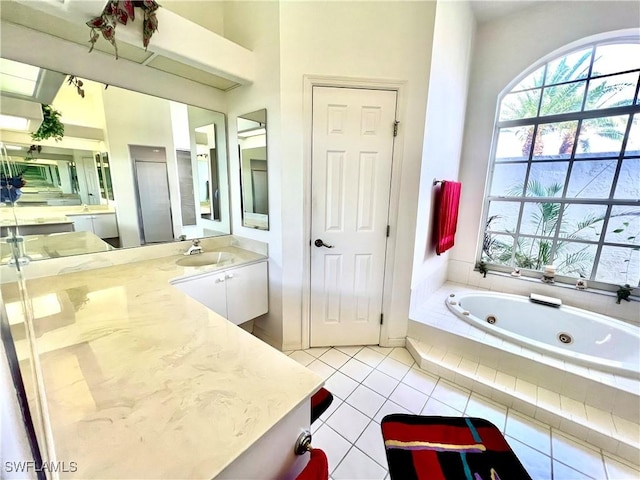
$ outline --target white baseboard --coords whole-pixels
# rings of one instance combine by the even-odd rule
[[[402,337],[400,338],[390,338],[385,341],[381,341],[380,344],[381,347],[404,347],[406,343],[406,337]]]

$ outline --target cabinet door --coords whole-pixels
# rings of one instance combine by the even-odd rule
[[[113,238],[118,237],[118,233],[117,222],[115,214],[101,214],[99,215],[92,215],[93,226],[94,232],[98,237],[103,238]]]
[[[74,231],[82,231],[93,232],[92,220],[90,215],[72,215],[74,216],[69,215],[68,218],[73,221]]]
[[[257,317],[268,312],[268,279],[267,262],[262,262],[255,264],[226,271],[227,302],[227,319],[237,325]]]
[[[206,306],[227,319],[226,286],[225,272],[219,273],[201,278],[178,282],[173,285],[194,299]]]

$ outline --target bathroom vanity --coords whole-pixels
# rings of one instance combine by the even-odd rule
[[[4,208],[0,210],[0,236],[7,236],[9,227],[17,224],[21,235],[35,235],[66,232],[89,232],[103,239],[119,237],[119,233],[115,209],[104,206],[93,206],[89,207],[75,206],[37,207],[21,206],[14,209]]]
[[[51,460],[77,463],[77,472],[60,472],[60,478],[293,478],[303,468],[308,455],[297,457],[292,450],[297,437],[310,424],[310,397],[324,384],[321,377],[233,324],[264,309],[245,311],[262,302],[253,300],[266,276],[267,256],[230,245],[215,248],[226,255],[221,263],[182,267],[184,243],[157,247],[174,250],[164,256],[74,272],[26,280],[30,301],[35,305],[33,331],[41,375],[35,381],[27,375],[27,390],[33,396],[39,381],[46,396],[45,422],[50,430],[47,448]],[[9,310],[16,311],[21,300],[15,283],[4,284],[1,292]],[[207,301],[224,296],[229,321],[188,295]],[[26,342],[24,324],[13,324],[15,343]],[[134,252],[111,252],[107,255],[141,255],[141,248]],[[242,279],[250,292],[233,291]],[[239,307],[245,317],[233,318]],[[109,257],[99,253],[94,261]],[[81,267],[63,267],[66,271]]]
[[[228,266],[225,261],[215,271],[179,279],[172,281],[173,285],[188,295],[235,324],[239,325],[268,312],[268,282],[267,261],[263,260],[256,263],[239,266]]]
[[[67,218],[73,222],[74,230],[90,232],[103,239],[110,238],[116,238],[119,234],[115,212],[104,211],[104,212],[97,211],[95,212],[82,214],[72,213],[67,214]]]

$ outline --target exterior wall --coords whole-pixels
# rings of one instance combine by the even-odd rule
[[[417,304],[439,288],[446,280],[449,252],[436,257],[433,224],[435,212],[433,179],[458,180],[471,59],[471,54],[475,28],[474,18],[469,2],[442,1],[437,3],[428,99],[420,181],[420,191],[418,200],[414,257],[413,261],[411,305]]]

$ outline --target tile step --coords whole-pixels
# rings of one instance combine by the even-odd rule
[[[444,378],[472,391],[490,398],[503,405],[583,440],[598,448],[617,455],[637,465],[640,461],[640,426],[636,423],[614,416],[607,412],[539,387],[529,382],[516,380],[513,387],[483,377],[463,370],[443,360],[441,349],[411,337],[406,338],[406,347],[420,368],[430,373]]]

